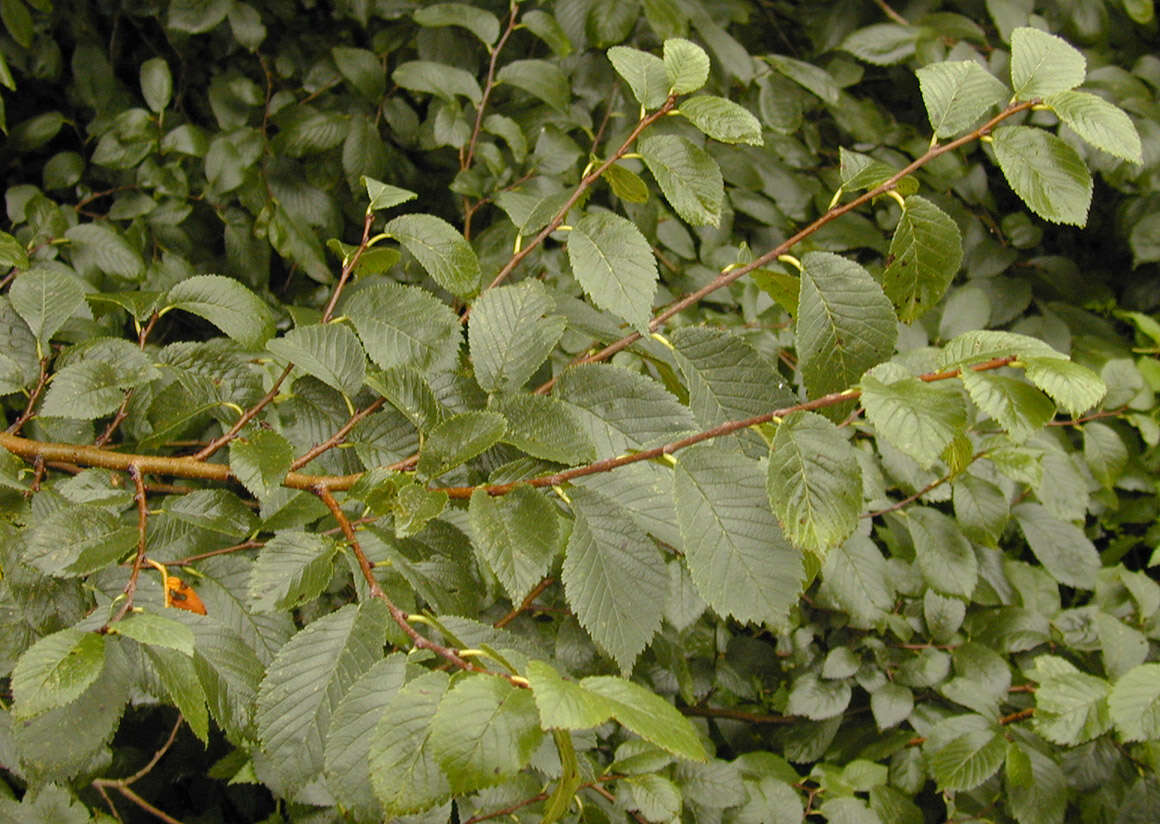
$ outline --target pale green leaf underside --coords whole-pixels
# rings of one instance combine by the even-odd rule
[[[340,324],[313,324],[294,328],[281,337],[267,341],[267,348],[270,352],[346,395],[354,395],[361,387],[365,377],[366,357],[361,343],[350,329]]]
[[[1052,222],[1081,226],[1085,225],[1092,197],[1093,187],[1091,176],[1085,164],[1073,148],[1059,138],[1041,129],[1023,126],[1007,126],[994,131],[992,143],[997,161],[1010,186],[1034,213]]]
[[[586,215],[577,222],[568,238],[567,252],[573,274],[597,307],[613,313],[627,321],[639,332],[646,332],[658,275],[651,248],[636,225],[626,219],[608,212],[598,211]]]
[[[1000,105],[1011,95],[1006,86],[975,61],[948,61],[926,65],[916,71],[922,96],[935,137],[940,138],[953,137],[974,124],[993,106]]]
[[[1137,164],[1142,163],[1142,146],[1140,137],[1132,121],[1122,109],[1093,94],[1068,90],[1055,93],[1045,98],[1044,102],[1069,127],[1088,143],[1112,155]]]
[[[1016,100],[1026,100],[1072,89],[1084,81],[1086,73],[1086,60],[1080,52],[1061,38],[1030,27],[1018,27],[1013,30],[1010,37],[1011,47],[1011,80]]]
[[[693,225],[717,225],[720,221],[724,197],[724,186],[721,172],[716,162],[708,153],[685,138],[674,135],[643,136],[638,142],[638,150],[668,202],[681,218]]]

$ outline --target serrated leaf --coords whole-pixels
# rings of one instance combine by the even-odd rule
[[[514,86],[540,99],[559,112],[567,112],[572,93],[571,84],[566,74],[554,63],[546,60],[532,59],[513,60],[504,65],[496,75],[496,83]]]
[[[195,526],[221,534],[231,538],[239,538],[250,533],[255,525],[255,518],[238,496],[224,489],[200,489],[183,496],[178,496],[165,510],[172,516]]]
[[[663,42],[663,63],[671,94],[687,94],[698,90],[707,82],[710,65],[709,57],[701,47],[687,40],[680,38],[669,38]]]
[[[821,572],[821,591],[841,609],[850,615],[853,627],[871,628],[885,617],[894,605],[894,589],[885,559],[875,544],[865,536],[854,534],[842,544],[833,548],[826,556]]]
[[[324,743],[332,715],[342,696],[358,676],[369,668],[381,657],[388,614],[381,601],[371,599],[360,606],[348,605],[313,622],[300,631],[278,652],[259,688],[255,720],[262,747],[287,788],[300,788],[322,770]]]
[[[852,387],[866,370],[889,357],[892,352],[897,334],[897,322],[890,302],[879,285],[867,271],[852,261],[832,253],[810,252],[802,258],[801,287],[795,333],[801,373],[810,398]]]
[[[501,440],[507,429],[507,422],[501,414],[489,411],[470,411],[449,418],[432,429],[421,450],[417,469],[420,476],[429,479],[437,477],[475,457]]]
[[[1107,387],[1103,380],[1088,368],[1070,361],[1059,358],[1042,358],[1030,357],[1022,359],[1028,379],[1052,398],[1056,404],[1077,416],[1096,406],[1106,394]]]
[[[621,317],[642,334],[646,333],[658,276],[651,248],[639,229],[631,221],[608,212],[598,211],[586,215],[577,222],[569,234],[567,252],[573,274],[597,307]]]
[[[489,11],[461,3],[437,3],[424,5],[414,11],[414,21],[423,27],[459,26],[468,30],[488,46],[496,42],[500,32],[500,23],[497,17]]]
[[[384,228],[385,232],[398,240],[419,262],[424,269],[439,285],[453,294],[462,297],[475,293],[479,285],[480,273],[479,261],[472,247],[456,229],[440,218],[426,214],[411,214],[392,219]]]
[[[198,275],[182,281],[172,288],[167,295],[167,309],[178,309],[196,314],[213,324],[228,336],[247,348],[258,349],[275,333],[274,321],[266,304],[240,282],[220,275]]]
[[[371,781],[388,817],[428,809],[451,794],[451,787],[432,750],[430,743],[431,723],[448,686],[449,678],[445,672],[431,671],[407,683],[388,702],[374,731],[369,756]]]
[[[696,728],[669,703],[651,691],[626,679],[612,676],[591,676],[580,681],[581,687],[604,698],[610,704],[613,717],[625,727],[651,743],[677,756],[694,761],[704,761],[707,757]]]
[[[646,203],[649,198],[649,191],[647,185],[640,176],[617,163],[613,163],[602,173],[602,177],[609,185],[613,193],[623,201],[631,203]]]
[[[560,545],[560,530],[555,508],[541,493],[528,487],[518,487],[505,496],[493,497],[478,488],[470,498],[469,523],[475,547],[502,584],[512,603],[517,604],[547,573]]]
[[[12,307],[36,337],[38,348],[44,349],[51,338],[85,301],[85,288],[79,278],[67,274],[59,269],[34,267],[30,270],[19,274],[8,291]]]
[[[1054,517],[1041,504],[1023,503],[1015,507],[1012,511],[1033,553],[1050,575],[1060,583],[1086,590],[1095,587],[1100,566],[1099,554],[1091,542],[1078,527],[1071,523]]]
[[[377,104],[385,93],[386,85],[384,68],[377,55],[370,50],[340,46],[336,46],[331,49],[331,54],[340,73],[361,95]]]
[[[343,313],[351,318],[369,356],[380,368],[387,369],[398,366],[409,366],[422,372],[443,370],[456,362],[462,334],[458,317],[450,308],[427,291],[417,287],[384,282],[356,291],[342,306]]]
[[[443,696],[432,722],[429,742],[432,754],[439,761],[454,792],[469,792],[505,781],[525,766],[543,737],[534,698],[530,691],[518,688],[506,680],[492,675],[468,675],[458,682]]]
[[[575,521],[567,548],[561,576],[564,584],[566,598],[580,623],[597,643],[615,659],[623,671],[630,671],[635,660],[660,627],[668,586],[668,573],[656,547],[619,504],[599,493],[583,487],[574,487],[569,493],[575,515]]]
[[[194,734],[204,745],[208,745],[209,725],[209,714],[205,692],[198,678],[192,657],[174,649],[150,645],[144,649],[145,658],[151,662],[158,679]]]
[[[12,672],[11,685],[13,699],[12,714],[18,719],[27,719],[70,703],[79,697],[98,679],[105,665],[105,635],[68,628],[41,638],[20,656]]]
[[[568,465],[590,462],[596,459],[596,448],[568,404],[556,398],[533,394],[494,395],[488,407],[501,413],[507,421],[507,430],[502,440],[534,457]]]
[[[1011,95],[1004,84],[975,61],[948,61],[926,65],[916,71],[922,97],[935,138],[954,137],[974,124],[995,105],[1002,105]]]
[[[84,223],[72,227],[65,232],[65,236],[69,241],[75,267],[82,269],[81,261],[103,272],[131,280],[139,280],[145,275],[145,264],[140,254],[119,234],[107,225],[94,223]]]
[[[1115,430],[1104,424],[1097,422],[1090,422],[1083,427],[1083,449],[1084,457],[1096,480],[1107,489],[1113,489],[1129,462],[1129,451]]]
[[[918,195],[908,197],[891,242],[887,267],[882,276],[883,289],[898,311],[900,320],[910,323],[938,303],[952,282],[962,263],[963,251],[961,234],[956,223],[936,205]]]
[[[625,46],[614,46],[608,50],[607,55],[615,70],[627,83],[637,101],[646,109],[655,109],[662,105],[667,98],[669,85],[664,62],[655,55]]]
[[[1011,772],[1007,771],[1009,803],[1012,813],[1020,824],[1062,824],[1069,802],[1069,783],[1064,771],[1051,755],[1031,746],[1018,748],[1025,766],[1026,785],[1012,787]],[[1009,745],[1008,764],[1011,765],[1011,745]]]
[[[406,89],[434,95],[448,102],[452,102],[456,96],[465,97],[474,104],[478,104],[482,97],[482,91],[475,77],[464,69],[441,63],[423,60],[415,60],[401,63],[391,75],[393,82]]]
[[[955,517],[967,537],[976,542],[988,546],[995,547],[1010,514],[1007,498],[995,484],[965,472],[956,478],[952,486]]]
[[[194,660],[195,670],[205,693],[211,715],[228,735],[236,740],[253,735],[252,718],[254,703],[264,671],[263,663],[238,632],[211,619],[194,625],[196,639]]]
[[[1093,187],[1091,176],[1084,162],[1074,149],[1059,138],[1041,129],[1023,126],[1007,126],[994,131],[992,145],[998,163],[1012,189],[1034,213],[1052,222],[1084,227],[1091,202]]]
[[[375,210],[386,209],[414,199],[418,196],[415,192],[390,185],[367,176],[362,176],[361,181],[367,192],[370,202],[367,210]]]
[[[848,706],[852,693],[851,685],[844,680],[840,681],[829,681],[820,679],[815,673],[807,673],[797,678],[789,692],[786,708],[786,714],[801,716],[813,720],[823,720],[839,716]]]
[[[336,798],[342,798],[344,805],[359,818],[382,820],[383,813],[371,787],[368,759],[373,739],[373,732],[387,705],[403,684],[406,670],[406,656],[401,653],[394,653],[376,663],[355,681],[334,712],[327,735],[324,758],[324,775],[327,787]]]
[[[960,377],[971,399],[981,411],[992,418],[1003,427],[1013,441],[1020,443],[1045,426],[1055,414],[1055,406],[1044,394],[1034,387],[1015,378],[1004,375],[966,370]]]
[[[267,542],[257,557],[249,582],[249,606],[255,612],[270,612],[281,609],[292,609],[315,599],[329,584],[332,576],[333,559],[338,550],[336,543],[324,535],[298,531],[280,531]]]
[[[847,539],[856,527],[862,504],[862,478],[859,464],[851,446],[835,425],[819,415],[809,412],[794,412],[780,424],[770,449],[767,489],[770,504],[790,542],[824,558],[827,552]]]
[[[520,389],[546,359],[564,332],[567,322],[562,315],[550,314],[555,308],[555,303],[538,280],[526,280],[514,285],[487,290],[472,307],[469,330],[469,345],[475,367],[476,380],[485,391],[491,392]]]
[[[118,634],[131,638],[140,643],[151,646],[172,649],[188,657],[192,657],[194,648],[194,635],[191,629],[175,619],[147,612],[137,612],[129,615],[111,626],[110,630]]]
[[[888,383],[879,380],[868,373],[861,380],[862,395],[861,400],[868,419],[874,426],[877,433],[903,452],[916,460],[922,468],[928,469],[938,461],[943,451],[954,438],[965,430],[967,419],[966,410],[961,397],[954,389],[908,377]]]
[[[764,622],[772,626],[783,625],[800,592],[803,574],[800,552],[789,546],[766,505],[763,478],[757,462],[710,446],[697,446],[681,452],[674,474],[674,501],[687,564],[698,593],[721,615],[731,615],[740,621]]]
[[[1051,94],[1044,99],[1044,103],[1069,127],[1088,143],[1112,155],[1137,164],[1142,163],[1142,147],[1140,137],[1132,121],[1122,109],[1093,94],[1068,90]]]
[[[1001,728],[977,716],[954,716],[938,724],[923,749],[933,777],[941,790],[969,790],[979,785],[999,769],[1006,757],[1006,742]]]
[[[265,346],[270,352],[346,395],[353,396],[361,387],[365,378],[366,358],[362,345],[352,331],[342,324],[329,323],[300,326],[290,330],[283,336],[269,340]]]
[[[39,520],[25,535],[25,549],[22,560],[47,574],[59,577],[69,577],[86,575],[110,565],[129,552],[137,543],[137,531],[135,527],[122,524],[118,519],[103,508],[86,505],[75,505],[58,509]]]
[[[1035,696],[1036,710],[1034,725],[1037,732],[1048,740],[1060,745],[1071,746],[1087,742],[1103,734],[1111,725],[1107,702],[1110,685],[1102,679],[1080,672],[1066,660],[1052,656],[1040,656],[1036,661],[1036,678],[1038,685]]]
[[[259,499],[264,500],[280,487],[295,458],[294,446],[282,434],[269,430],[261,429],[245,437],[236,438],[229,444],[229,459],[231,472],[246,489]]]
[[[763,145],[761,125],[757,118],[744,107],[727,99],[711,95],[697,95],[681,102],[679,112],[708,137],[726,143],[735,144],[739,143],[757,146]]]
[[[842,42],[840,48],[869,63],[876,65],[889,65],[901,62],[914,53],[921,32],[912,26],[893,23],[878,23],[851,32]]]
[[[939,369],[946,369],[978,363],[996,358],[1018,356],[1022,361],[1031,358],[1046,358],[1067,359],[1064,355],[1043,341],[1024,335],[1004,331],[986,330],[973,330],[959,335],[945,345],[938,357]]]
[[[978,578],[978,562],[969,543],[953,519],[930,507],[916,507],[907,510],[909,530],[913,541],[917,565],[927,583],[938,592],[970,599]]]
[[[668,202],[681,218],[693,225],[719,225],[724,198],[723,178],[718,164],[708,153],[685,138],[674,135],[643,136],[637,143],[637,148]]]
[[[1125,741],[1148,741],[1160,737],[1160,663],[1146,663],[1133,668],[1115,682],[1107,699],[1110,716],[1121,738]]]
[[[435,395],[430,385],[417,370],[406,367],[396,367],[380,372],[371,372],[366,379],[367,385],[382,396],[411,422],[420,432],[427,432],[444,418],[445,412]]]
[[[839,103],[841,88],[831,74],[821,67],[809,62],[781,55],[768,55],[763,58],[777,71],[795,82],[827,103],[834,105]]]
[[[550,665],[533,659],[528,664],[526,673],[540,716],[542,726],[546,729],[582,730],[596,727],[608,720],[612,714],[612,704],[600,694],[589,690],[580,684],[564,680]]]
[[[1051,94],[1072,89],[1084,81],[1086,74],[1086,61],[1083,54],[1061,38],[1031,27],[1017,27],[1011,31],[1011,81],[1016,101],[1045,97]]]
[[[877,726],[880,732],[898,725],[907,719],[913,710],[914,702],[912,691],[907,687],[893,683],[886,683],[871,694],[871,709]]]
[[[39,413],[48,417],[60,417],[90,420],[112,414],[120,405],[124,398],[125,391],[135,383],[112,364],[103,360],[93,359],[67,365],[55,374]]]

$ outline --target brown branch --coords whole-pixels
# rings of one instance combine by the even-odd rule
[[[192,460],[204,462],[221,448],[231,442],[244,427],[263,409],[276,397],[282,385],[293,369],[293,363],[287,365],[266,394],[257,402],[243,413],[231,428],[225,433],[212,441],[192,456]]]
[[[891,20],[898,24],[905,26],[910,26],[908,21],[883,0],[873,0]]]
[[[363,409],[357,412],[338,430],[330,437],[316,445],[292,462],[291,471],[298,470],[320,455],[341,443],[355,426],[362,420],[383,406],[386,398],[379,398]]]
[[[710,283],[678,300],[653,318],[648,327],[649,332],[655,332],[671,318],[715,291],[777,259],[799,243],[839,217],[872,200],[894,189],[901,180],[941,155],[989,134],[996,125],[1015,114],[1029,109],[1040,101],[1036,99],[1013,104],[975,130],[944,145],[934,144],[921,156],[877,186],[850,201],[832,208],[782,243],[745,265],[724,270]],[[626,348],[641,338],[640,332],[633,332],[579,362],[586,363],[604,361]],[[554,377],[535,390],[542,394],[550,390],[558,378]]]
[[[496,629],[501,629],[506,626],[517,617],[531,607],[537,597],[545,591],[555,580],[550,577],[545,577],[533,588],[523,600],[519,606],[515,608],[497,621],[493,625]]]
[[[999,724],[1004,726],[1032,717],[1035,713],[1035,707],[1028,707],[1028,708],[1014,712],[999,719]]]
[[[703,706],[681,708],[681,713],[687,716],[692,716],[712,718],[722,718],[743,721],[756,724],[767,724],[782,725],[794,723],[798,719],[793,716],[761,714],[728,708],[723,708]]]
[[[861,514],[860,518],[866,519],[881,516],[901,509],[957,476],[959,472],[953,472],[936,479],[911,495],[885,508],[875,511]],[[985,452],[980,452],[973,455],[968,465],[986,454]]]
[[[151,804],[136,793],[128,786],[116,786],[117,790],[128,799],[154,816],[167,824],[183,824],[180,820],[173,817]]]
[[[1106,418],[1121,417],[1127,408],[1127,405],[1110,410],[1102,410],[1083,416],[1071,419],[1056,421],[1050,421],[1045,425],[1058,427],[1069,426],[1076,426],[1087,422]]]
[[[551,795],[547,792],[542,792],[536,795],[514,803],[509,806],[474,816],[466,820],[462,824],[474,824],[508,815],[532,804],[547,800]],[[600,784],[618,780],[625,777],[621,775],[611,774],[600,776],[593,781],[580,784],[577,788],[577,792],[581,789],[592,789]]]
[[[46,356],[40,359],[37,382],[29,395],[29,399],[22,413],[6,430],[9,434],[17,434],[25,423],[33,416],[33,410],[48,381],[47,365],[50,357]]]
[[[500,285],[522,261],[562,224],[568,213],[588,190],[610,166],[627,153],[639,135],[649,126],[657,120],[667,115],[675,106],[676,96],[672,94],[660,108],[640,120],[617,150],[606,160],[582,178],[573,193],[565,204],[541,231],[508,261],[484,291]]]
[[[140,467],[131,463],[128,472],[134,483],[135,489],[134,497],[138,511],[138,544],[129,579],[123,591],[124,600],[118,610],[103,628],[107,630],[110,625],[122,619],[132,607],[135,593],[146,553],[147,535],[147,519],[148,515],[147,496]]]
[[[461,154],[460,163],[460,171],[471,168],[482,125],[485,110],[491,94],[495,86],[494,80],[498,57],[500,53],[514,29],[519,10],[517,2],[512,2],[508,22],[496,45],[491,51],[488,70],[480,102],[478,106],[472,134],[465,149]],[[465,226],[465,234],[469,231]]]
[[[102,795],[117,819],[121,820],[105,791],[109,787],[117,789],[128,799],[167,824],[181,824],[181,822],[150,804],[130,789],[130,785],[149,774],[172,746],[183,721],[183,717],[179,714],[166,741],[153,755],[147,764],[130,776],[118,779],[96,778],[90,784]]]
[[[348,280],[369,244],[370,231],[375,219],[375,212],[368,210],[364,218],[363,234],[359,245],[354,253],[342,268],[339,280],[333,291],[322,315],[321,323],[329,322],[339,298]]]
[[[265,547],[266,541],[251,540],[242,542],[237,544],[187,557],[179,560],[166,562],[166,565],[171,567],[178,566],[188,566],[198,561],[225,554],[230,554],[248,549]]]

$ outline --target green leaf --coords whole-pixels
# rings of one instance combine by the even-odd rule
[[[356,91],[369,100],[377,104],[383,97],[386,91],[385,70],[378,56],[370,50],[341,46],[336,46],[331,49],[331,55],[340,72]]]
[[[1110,715],[1122,740],[1127,741],[1149,741],[1160,737],[1160,663],[1146,663],[1133,668],[1115,682],[1108,697],[1108,707]]]
[[[948,61],[930,64],[918,69],[916,74],[929,120],[936,138],[954,137],[978,122],[994,106],[1001,106],[1010,96],[1010,92],[1002,82],[973,60],[961,61]]]
[[[686,94],[697,91],[707,82],[710,65],[709,57],[701,47],[687,40],[679,38],[670,38],[663,42],[663,63],[671,94]]]
[[[1069,127],[1088,143],[1114,156],[1138,164],[1143,162],[1140,136],[1131,120],[1125,112],[1116,106],[1093,94],[1068,90],[1051,94],[1044,99],[1044,103]]]
[[[111,414],[120,406],[126,390],[136,383],[113,365],[101,360],[86,360],[63,367],[55,374],[40,410],[41,414],[50,417],[60,417],[90,420]]]
[[[1044,654],[1035,660],[1035,678],[1038,682],[1035,698],[1036,709],[1034,724],[1036,731],[1049,741],[1066,746],[1072,746],[1089,741],[1103,734],[1111,725],[1107,702],[1110,685],[1102,679],[1081,672],[1065,659]]]
[[[912,26],[889,23],[879,23],[859,29],[851,33],[844,39],[839,48],[850,53],[867,62],[876,65],[889,65],[901,62],[913,54],[921,32]]]
[[[970,790],[982,783],[999,769],[1006,756],[1006,742],[1001,728],[978,715],[952,716],[936,725],[923,747],[930,770],[940,790]]]
[[[584,730],[598,726],[612,717],[613,705],[600,693],[586,689],[583,685],[564,680],[550,665],[533,659],[528,664],[526,673],[539,713],[542,726],[546,729]]]
[[[210,712],[221,728],[234,740],[253,736],[252,719],[254,703],[265,666],[238,632],[211,619],[194,625],[195,641],[194,664],[198,679],[203,687]]]
[[[384,282],[356,291],[342,306],[341,311],[351,319],[371,360],[384,370],[406,365],[422,372],[442,371],[456,363],[462,338],[461,324],[455,312],[429,292],[417,287]]]
[[[514,86],[540,99],[559,112],[566,113],[572,96],[571,84],[567,76],[555,63],[537,59],[513,60],[504,65],[496,75],[496,83]]]
[[[270,352],[346,395],[353,396],[362,386],[365,376],[366,356],[359,340],[348,327],[336,323],[300,326],[287,332],[284,336],[269,340],[266,347]]]
[[[974,591],[978,577],[978,562],[971,546],[954,520],[935,509],[928,507],[915,507],[907,511],[908,517],[907,522],[912,539],[918,568],[929,586],[940,593],[969,599]]]
[[[149,645],[144,648],[145,658],[151,663],[160,683],[195,735],[204,745],[208,745],[209,727],[209,715],[205,691],[198,678],[195,666],[190,656],[176,650],[162,646]]]
[[[1096,406],[1106,396],[1107,388],[1102,379],[1088,368],[1060,358],[1044,358],[1031,357],[1022,359],[1028,380],[1045,392],[1060,406],[1077,416]]]
[[[914,704],[913,693],[909,688],[895,683],[886,683],[873,692],[870,697],[871,708],[879,733],[898,725],[908,718],[913,710]]]
[[[740,143],[757,146],[763,145],[761,125],[757,118],[746,109],[738,104],[721,97],[709,95],[697,95],[682,102],[678,111],[701,131],[709,137],[725,143],[735,144]]]
[[[386,224],[384,231],[398,240],[419,262],[424,269],[440,286],[461,297],[474,293],[479,286],[480,272],[479,262],[470,244],[447,222],[432,215],[422,214],[402,215]]]
[[[850,616],[852,627],[871,628],[884,618],[894,605],[894,588],[886,561],[877,547],[868,537],[854,534],[842,544],[833,548],[826,556],[820,575],[822,581],[820,592]]]
[[[780,424],[770,449],[767,483],[769,502],[786,535],[792,543],[824,558],[827,552],[847,539],[857,524],[862,502],[862,479],[860,467],[852,447],[834,424],[813,412],[794,412]]]
[[[385,398],[421,432],[427,432],[444,418],[444,410],[430,386],[420,373],[408,367],[396,367],[380,372],[371,372],[367,378],[367,385]]]
[[[52,709],[65,706],[78,698],[98,679],[105,665],[105,636],[72,628],[68,628],[43,637],[20,656],[12,672],[11,685],[13,700],[12,713],[18,719],[28,719]]]
[[[1012,189],[1034,213],[1051,222],[1085,226],[1092,195],[1093,186],[1090,174],[1082,159],[1073,148],[1059,138],[1040,129],[1022,126],[1008,126],[995,130],[992,145],[998,163]]]
[[[899,320],[910,323],[938,303],[952,282],[962,263],[963,251],[961,234],[956,223],[936,205],[916,194],[906,199],[904,208],[890,245],[889,262],[882,276],[883,290],[899,312]]]
[[[1083,450],[1085,459],[1096,480],[1107,489],[1112,489],[1126,468],[1129,458],[1127,447],[1114,429],[1098,422],[1090,422],[1083,427]]]
[[[707,756],[695,727],[670,704],[655,693],[626,679],[612,676],[591,676],[580,681],[581,687],[604,698],[611,705],[612,715],[621,724],[644,739],[674,755],[693,761],[705,761]]]
[[[237,0],[229,4],[229,10],[227,16],[234,39],[245,48],[251,52],[255,52],[265,39],[267,31],[261,20],[259,12],[247,3]]]
[[[788,545],[767,507],[761,470],[756,462],[712,446],[698,446],[681,452],[674,474],[674,500],[688,568],[699,593],[720,615],[777,626],[785,624],[790,609],[800,594],[803,573],[800,553]]]
[[[839,103],[841,88],[830,73],[815,64],[781,55],[768,55],[763,58],[776,70],[829,104],[834,105]]]
[[[324,758],[324,775],[327,787],[360,820],[382,820],[383,814],[380,805],[372,790],[368,760],[373,740],[373,732],[390,701],[403,685],[406,668],[406,655],[396,652],[377,662],[355,681],[336,709],[327,734]]]
[[[555,17],[545,11],[536,9],[525,12],[520,15],[520,24],[549,46],[555,56],[560,57],[567,57],[573,50],[571,41]]]
[[[1065,360],[1066,356],[1059,352],[1043,341],[1024,335],[1002,331],[986,330],[974,330],[959,335],[945,345],[939,354],[938,363],[940,369],[948,369],[983,362],[997,358],[1016,356],[1023,360],[1030,358],[1053,358]]]
[[[165,24],[167,28],[190,34],[194,34],[208,32],[222,22],[232,4],[229,0],[175,0],[170,3]]]
[[[861,380],[862,395],[861,401],[869,421],[873,424],[878,435],[917,461],[922,468],[929,469],[939,460],[944,450],[956,436],[964,432],[967,421],[966,410],[960,395],[953,387],[925,382],[913,377],[905,377],[886,383],[867,373]]]
[[[965,370],[960,377],[971,399],[981,411],[992,418],[1003,427],[1013,441],[1020,443],[1045,426],[1055,415],[1055,405],[1040,391],[1019,379],[994,373]]]
[[[1063,770],[1053,757],[1033,747],[1018,748],[1026,761],[1027,781],[1025,786],[1012,787],[1011,775],[1008,770],[1008,798],[1012,813],[1021,824],[1062,824],[1069,802],[1069,781]],[[1009,744],[1008,765],[1012,762]]]
[[[654,774],[629,776],[624,782],[631,792],[633,808],[649,821],[678,820],[682,809],[682,795],[676,784],[667,778]]]
[[[323,535],[298,531],[279,531],[265,544],[258,556],[250,576],[248,597],[250,609],[255,612],[269,612],[297,607],[316,599],[330,582],[332,575],[333,559],[338,550],[337,543]]]
[[[198,527],[232,538],[239,538],[248,534],[255,528],[255,517],[238,496],[224,489],[199,489],[182,496],[176,496],[177,500],[169,499],[172,503],[167,505],[166,511],[177,519]]]
[[[414,11],[414,21],[424,27],[459,26],[468,30],[487,46],[493,45],[500,35],[500,23],[497,17],[489,11],[463,3],[437,3],[424,5]]]
[[[655,109],[663,105],[667,98],[669,85],[664,62],[655,55],[625,46],[614,46],[608,50],[607,55],[615,70],[628,84],[634,96],[644,109]]]
[[[796,340],[801,372],[810,397],[817,397],[831,392],[844,390],[855,384],[866,370],[889,357],[892,352],[897,334],[897,322],[889,300],[879,285],[867,271],[852,261],[831,253],[811,252],[803,256],[799,307],[796,323]]]
[[[260,500],[268,499],[281,485],[295,458],[295,448],[284,436],[271,430],[260,429],[244,437],[235,438],[229,445],[229,459],[231,472],[245,488]]]
[[[559,523],[555,508],[542,494],[528,487],[518,487],[506,495],[494,498],[479,488],[472,494],[469,511],[469,523],[475,548],[503,586],[512,604],[519,604],[527,593],[547,574],[561,544]]]
[[[1086,73],[1086,60],[1082,53],[1061,38],[1030,27],[1018,27],[1013,30],[1010,37],[1011,47],[1011,80],[1015,100],[1029,100],[1072,89],[1084,81]]]
[[[1040,504],[1022,503],[1015,507],[1012,511],[1033,553],[1046,570],[1056,580],[1063,584],[1081,589],[1092,589],[1096,584],[1100,566],[1099,554],[1091,542],[1080,529],[1073,524],[1054,517]]]
[[[69,242],[74,266],[82,271],[89,268],[130,280],[139,280],[145,275],[145,264],[140,254],[115,230],[104,224],[84,223],[72,227],[64,233]]]
[[[388,614],[381,601],[371,600],[359,606],[347,605],[309,624],[286,643],[270,665],[258,691],[255,721],[262,748],[286,788],[293,793],[320,773],[323,766],[324,743],[332,715],[343,695],[355,680],[381,657]]]
[[[275,332],[274,320],[265,302],[238,281],[223,275],[195,275],[182,281],[168,291],[166,310],[177,309],[193,313],[205,319],[243,346],[252,349],[259,349]]]
[[[650,245],[638,228],[631,221],[608,212],[598,211],[586,215],[576,222],[568,238],[567,253],[574,276],[597,307],[621,317],[642,334],[646,333],[658,276],[657,268]]]
[[[451,417],[432,429],[421,451],[417,469],[420,476],[429,479],[437,477],[475,457],[501,440],[507,429],[507,422],[501,414],[489,411],[470,411]]]
[[[550,314],[555,308],[555,302],[538,280],[525,280],[516,285],[500,287],[486,291],[472,307],[469,330],[469,344],[475,369],[476,380],[484,390],[489,392],[517,390],[526,383],[549,355],[564,332],[567,322],[562,315]]]
[[[57,268],[34,268],[19,274],[8,291],[12,307],[36,337],[38,349],[44,349],[52,337],[61,327],[85,302],[85,287],[80,279]]]
[[[987,546],[995,547],[1009,517],[1010,512],[1007,498],[999,487],[988,481],[964,472],[956,478],[952,486],[955,517],[967,537],[976,542]]]
[[[152,111],[158,113],[163,111],[170,102],[172,94],[172,78],[168,64],[163,58],[153,58],[142,63],[139,71],[141,91],[146,103]]]
[[[0,232],[0,266],[24,269],[29,267],[28,256],[24,246],[11,235],[5,232]]]
[[[717,162],[706,152],[685,138],[674,135],[643,136],[637,143],[638,150],[668,202],[681,218],[693,225],[719,225],[724,197],[723,179]]]
[[[74,505],[60,508],[39,520],[25,535],[25,550],[22,560],[47,574],[59,577],[69,577],[86,575],[108,566],[129,552],[138,543],[136,527],[121,524],[119,520],[105,509],[87,505]]]
[[[630,671],[637,657],[660,628],[668,586],[668,576],[664,562],[652,541],[635,524],[621,505],[599,493],[583,487],[575,487],[569,491],[575,518],[561,574],[567,601],[580,623],[594,640],[616,660],[622,671]]]
[[[367,192],[370,202],[367,209],[371,211],[386,209],[414,199],[419,195],[409,190],[396,187],[367,176],[362,176],[361,181]]]
[[[451,794],[451,787],[432,750],[430,739],[432,722],[448,686],[449,678],[445,672],[431,671],[413,680],[400,689],[387,704],[373,734],[369,756],[371,781],[388,817],[420,811],[435,805]]]
[[[438,62],[415,60],[400,64],[392,74],[392,81],[405,89],[434,95],[448,102],[452,102],[455,96],[465,97],[474,104],[479,104],[483,94],[475,77],[463,69]]]
[[[518,688],[505,679],[490,675],[469,674],[461,679],[443,696],[432,722],[429,743],[432,754],[440,763],[454,792],[469,792],[505,781],[525,766],[543,737],[534,698],[529,690]]]
[[[602,174],[603,179],[607,182],[615,195],[622,200],[629,203],[647,203],[649,198],[649,191],[647,185],[639,175],[614,162]]]
[[[852,693],[850,684],[846,680],[836,681],[821,680],[815,673],[808,673],[796,678],[789,693],[786,708],[786,714],[801,716],[813,720],[823,720],[839,716],[848,706]]]
[[[596,459],[596,448],[577,418],[567,404],[559,399],[533,394],[513,394],[492,397],[489,408],[501,413],[507,419],[507,430],[502,440],[536,458],[571,465],[590,462]]]
[[[109,627],[112,632],[129,637],[142,644],[171,649],[191,658],[194,650],[194,635],[191,629],[174,619],[148,612],[139,612],[131,614]]]

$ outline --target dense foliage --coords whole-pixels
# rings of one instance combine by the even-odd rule
[[[561,0],[557,3],[231,0],[112,1],[3,0],[0,55],[6,231],[0,234],[0,396],[9,428],[0,438],[0,819],[61,824],[90,821],[457,822],[506,821],[901,824],[941,821],[1149,823],[1160,820],[1160,585],[1156,584],[1160,363],[1160,68],[1151,0],[918,0],[905,4],[771,0]]]

